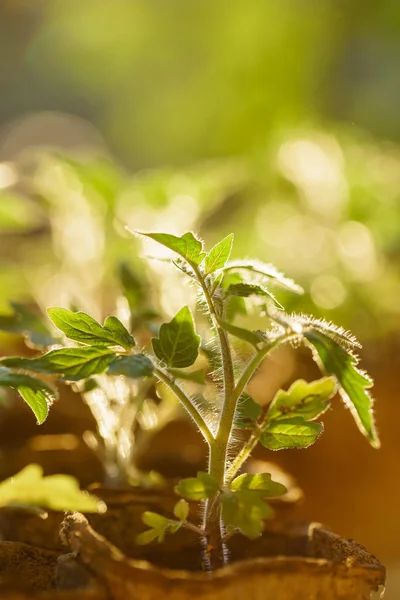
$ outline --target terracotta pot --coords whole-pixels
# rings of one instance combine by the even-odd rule
[[[379,561],[353,540],[344,540],[318,524],[283,526],[276,522],[257,541],[249,542],[243,538],[231,545],[232,563],[210,574],[197,570],[188,557],[188,546],[181,541],[181,547],[170,553],[171,568],[166,568],[153,558],[153,562],[127,558],[121,551],[92,529],[83,515],[76,513],[64,519],[62,537],[83,564],[107,589],[112,600],[188,600],[194,598],[198,600],[240,600],[244,597],[250,600],[269,598],[276,600],[366,600],[385,583],[385,571]]]

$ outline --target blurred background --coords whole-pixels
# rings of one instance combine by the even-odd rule
[[[0,311],[10,313],[9,301],[33,299],[42,309],[51,304],[78,305],[99,318],[114,308],[118,294],[115,272],[123,261],[140,270],[139,254],[156,252],[133,242],[123,227],[179,233],[193,229],[211,245],[232,230],[235,234],[234,257],[253,256],[274,264],[306,289],[305,297],[281,299],[289,309],[314,312],[351,329],[363,344],[362,365],[375,378],[376,416],[383,444],[379,452],[368,447],[341,406],[327,415],[325,436],[307,452],[279,453],[278,461],[297,478],[306,495],[300,516],[326,523],[344,536],[355,537],[389,567],[387,599],[397,598],[400,588],[400,538],[397,425],[400,415],[397,375],[400,364],[400,124],[398,102],[400,91],[400,6],[397,0],[346,2],[339,0],[202,1],[107,0],[1,0],[0,13]],[[181,303],[168,282],[159,285],[159,304],[170,315]],[[292,359],[278,384],[307,368]],[[159,280],[160,265],[155,264],[145,276]],[[2,348],[12,342],[2,333]]]

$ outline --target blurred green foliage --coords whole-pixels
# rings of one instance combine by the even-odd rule
[[[355,330],[363,340],[398,329],[400,199],[397,185],[400,152],[395,142],[400,134],[397,104],[400,83],[397,75],[400,52],[400,8],[397,1],[351,3],[334,0],[282,0],[243,2],[124,0],[103,0],[35,2],[5,0],[0,6],[0,125],[0,246],[0,308],[4,311],[9,300],[31,295],[43,308],[50,303],[79,307],[100,318],[114,309],[119,290],[116,280],[124,262],[141,278],[155,278],[160,288],[156,298],[171,315],[180,303],[159,279],[165,265],[154,260],[154,268],[142,274],[137,255],[148,250],[127,236],[124,227],[143,230],[200,231],[209,244],[233,230],[237,255],[259,256],[274,263],[306,288],[310,312],[327,314]]]

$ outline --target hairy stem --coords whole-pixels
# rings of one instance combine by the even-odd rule
[[[196,264],[191,266],[202,288],[212,323],[218,335],[223,369],[224,394],[222,410],[215,437],[210,447],[209,472],[217,481],[220,487],[224,486],[225,473],[228,447],[234,420],[236,401],[233,397],[233,391],[235,387],[235,382],[232,357],[228,336],[219,323],[219,317],[205,279]],[[204,528],[208,533],[206,555],[206,562],[209,568],[213,569],[224,564],[225,549],[222,540],[221,505],[219,497],[207,501],[205,506],[204,523]]]
[[[190,415],[202,434],[209,446],[212,447],[214,442],[214,438],[207,424],[197,409],[192,403],[190,399],[184,391],[169,374],[159,367],[154,367],[154,374],[157,378],[168,386],[169,388],[175,395]]]
[[[254,356],[252,357],[239,380],[233,393],[237,400],[240,396],[257,368],[269,352],[275,347],[284,342],[298,338],[298,333],[285,333],[267,344]],[[229,467],[225,477],[227,482],[231,481],[250,455],[257,444],[259,440],[266,423],[264,419],[261,423],[257,424],[256,428],[252,433],[249,438],[244,444]]]

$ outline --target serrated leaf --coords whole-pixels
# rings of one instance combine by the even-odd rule
[[[200,336],[196,335],[194,321],[192,315],[188,307],[183,307],[169,323],[162,324],[159,331],[159,337],[151,339],[154,352],[156,356],[170,367],[187,367],[193,364],[197,358],[200,342]]]
[[[142,235],[150,238],[177,253],[188,262],[199,266],[205,255],[202,242],[196,238],[194,236],[191,232],[186,233],[180,237],[169,234],[159,233],[142,233],[138,232]]]
[[[37,420],[38,424],[42,424],[46,419],[48,415],[49,406],[56,400],[56,393],[51,386],[39,380],[24,374],[14,373],[5,367],[0,367],[0,386],[10,388],[16,390],[21,396],[31,409]]]
[[[204,472],[198,472],[196,478],[188,478],[181,480],[175,488],[176,493],[188,500],[200,500],[210,498],[216,495],[219,489],[218,484],[214,477]]]
[[[111,362],[115,355],[113,351],[108,348],[99,346],[95,347],[65,348],[52,351],[38,358],[29,359],[25,358],[7,358],[0,361],[4,365],[8,367],[41,373],[58,374],[63,376],[65,380],[76,381],[83,379],[95,374],[100,374],[104,372]]]
[[[246,473],[237,477],[231,482],[230,487],[232,491],[243,490],[252,490],[260,494],[260,497],[264,498],[271,497],[278,497],[288,492],[285,486],[271,479],[271,474],[267,473],[251,474]]]
[[[273,265],[264,263],[257,260],[234,260],[236,261],[231,261],[221,269],[224,272],[245,270],[245,271],[259,275],[266,278],[271,279],[276,283],[288,289],[293,292],[301,294],[304,293],[302,288],[292,280],[288,278],[278,271]]]
[[[0,315],[0,330],[12,333],[18,333],[26,336],[33,346],[40,347],[50,346],[56,343],[56,341],[49,331],[41,318],[27,306],[16,302],[9,303],[15,312],[10,315]]]
[[[182,498],[175,504],[173,512],[174,512],[175,517],[181,521],[186,521],[187,518],[189,513],[189,506],[188,502],[184,499]]]
[[[271,421],[267,426],[261,435],[260,440],[261,444],[271,450],[278,450],[296,448],[307,448],[315,442],[321,434],[323,430],[323,423],[309,422],[300,417],[293,417],[284,419]]]
[[[104,512],[104,503],[95,497],[79,489],[78,480],[68,475],[53,475],[44,477],[42,467],[32,463],[12,477],[0,483],[0,506],[7,506],[16,503],[43,507],[58,511],[68,510],[86,512]]]
[[[69,339],[86,344],[95,345],[119,345],[126,349],[132,348],[135,344],[134,339],[120,321],[114,316],[107,317],[103,327],[92,317],[83,312],[73,312],[63,308],[54,307],[48,309],[48,315],[53,322]]]
[[[231,252],[233,243],[234,235],[231,233],[221,241],[214,246],[206,255],[204,259],[205,273],[207,275],[223,267],[229,259]]]
[[[227,290],[228,294],[241,297],[248,297],[252,295],[262,296],[269,298],[281,311],[284,308],[275,297],[272,293],[258,285],[249,284],[245,283],[230,284]]]
[[[262,408],[252,397],[245,393],[241,395],[241,396],[239,401],[237,405],[235,416],[235,425],[240,428],[245,429],[254,429],[254,423],[260,416],[262,412]]]
[[[149,511],[147,511],[142,514],[142,519],[143,523],[152,528],[158,529],[159,528],[164,528],[168,526],[171,520],[157,513]]]
[[[252,539],[257,537],[263,532],[263,520],[270,518],[274,515],[274,511],[267,503],[262,500],[259,493],[252,490],[238,490],[234,492],[227,492],[223,493],[221,498],[222,504],[222,518],[226,526],[237,528],[243,534]]]
[[[136,355],[122,356],[118,356],[113,359],[108,369],[108,373],[114,375],[124,375],[130,378],[135,379],[143,377],[151,377],[153,374],[153,365],[150,359],[146,356],[142,354],[134,354]]]
[[[364,373],[356,368],[359,359],[351,351],[344,348],[329,336],[325,335],[320,331],[304,331],[305,337],[313,349],[313,356],[321,369],[329,375],[335,376],[339,385],[339,392],[343,400],[350,410],[360,431],[367,437],[373,447],[378,448],[380,443],[376,429],[373,414],[373,399],[367,390],[373,385],[372,380]]]
[[[318,417],[326,411],[330,404],[330,400],[334,394],[336,389],[335,380],[331,377],[327,377],[309,383],[303,380],[299,380],[293,383],[288,391],[279,390],[269,406],[268,417],[269,421],[299,416],[303,418],[307,421],[313,420]]]
[[[222,328],[230,334],[251,344],[255,347],[263,340],[261,336],[256,332],[239,327],[225,321],[221,320],[220,319],[219,323]]]

